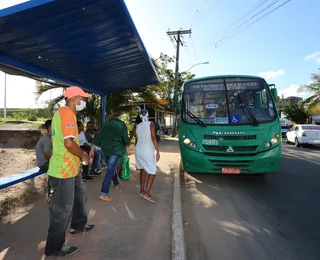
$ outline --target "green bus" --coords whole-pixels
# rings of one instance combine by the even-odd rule
[[[262,77],[241,75],[230,75],[226,76],[213,76],[189,80],[183,84],[179,123],[179,141],[182,167],[185,172],[194,173],[223,174],[261,174],[274,173],[279,171],[282,148],[281,129],[279,117],[276,108],[276,103],[278,99],[277,90],[274,85],[269,85]]]

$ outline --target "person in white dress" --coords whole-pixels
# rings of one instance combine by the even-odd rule
[[[156,128],[153,122],[149,122],[148,117],[148,110],[141,110],[139,114],[142,122],[137,125],[135,133],[137,142],[136,145],[135,150],[136,166],[137,170],[140,170],[140,183],[141,187],[140,192],[140,196],[149,201],[154,202],[150,193],[151,188],[153,184],[156,174],[157,169],[155,163],[159,161],[160,157],[159,149],[156,134]]]

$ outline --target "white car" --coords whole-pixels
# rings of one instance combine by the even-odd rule
[[[299,147],[307,144],[314,145],[320,145],[320,125],[310,125],[305,124],[301,125],[296,125],[291,128],[286,134],[286,142],[289,143],[294,143],[296,147]]]

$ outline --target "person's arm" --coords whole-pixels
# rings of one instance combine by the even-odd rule
[[[83,161],[88,163],[88,155],[84,151],[80,149],[79,145],[75,142],[77,134],[78,136],[77,129],[77,123],[75,119],[75,117],[72,111],[66,110],[65,109],[64,113],[61,113],[61,124],[64,140],[64,145],[69,152],[78,157]]]
[[[92,137],[91,136],[88,132],[89,131],[85,131],[85,134],[84,132],[86,140],[90,143],[94,142],[93,141]]]
[[[137,136],[136,135],[136,124],[135,124],[130,134],[129,142],[129,146],[131,144],[133,137]]]
[[[156,152],[156,161],[158,162],[160,158],[160,154],[159,150],[158,143],[156,135],[156,129],[155,124],[151,122],[150,125],[151,135],[152,141],[154,145]]]
[[[51,149],[51,141],[48,137],[48,141],[47,139],[45,143],[44,141],[43,148],[44,154],[46,159],[49,161],[51,157],[52,152]]]
[[[125,147],[128,146],[129,142],[128,131],[128,129],[125,123],[123,121],[123,134],[122,138],[123,144]]]
[[[102,127],[101,129],[95,138],[92,143],[91,150],[89,154],[90,159],[91,158],[94,158],[94,151],[96,146],[100,147],[101,145],[101,144],[103,137],[107,122],[105,122]]]

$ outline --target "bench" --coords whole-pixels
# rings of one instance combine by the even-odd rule
[[[43,174],[46,173],[46,170],[41,170],[37,167],[19,173],[13,174],[9,176],[3,177],[0,178],[0,190],[7,187],[11,186],[29,179],[31,179],[38,176]]]

